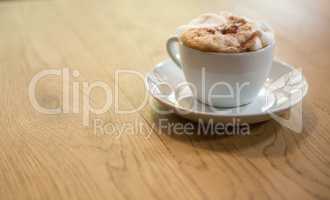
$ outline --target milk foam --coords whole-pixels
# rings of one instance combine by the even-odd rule
[[[176,32],[179,37],[186,31],[195,28],[220,27],[225,27],[229,25],[232,21],[231,20],[232,17],[245,20],[248,24],[249,28],[252,30],[244,31],[239,30],[238,34],[222,35],[221,38],[217,41],[221,42],[229,39],[231,40],[235,39],[239,42],[243,42],[244,38],[250,37],[251,33],[258,32],[258,36],[252,39],[249,44],[250,44],[247,50],[251,51],[255,51],[259,49],[263,48],[271,44],[275,41],[274,33],[271,27],[265,22],[257,21],[253,21],[247,18],[235,15],[231,13],[227,12],[222,12],[219,14],[211,13],[207,13],[203,14],[192,20],[187,24],[181,26],[177,28]]]

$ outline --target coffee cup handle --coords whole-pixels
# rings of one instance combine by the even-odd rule
[[[180,60],[180,56],[178,50],[179,41],[178,37],[175,37],[175,36],[168,39],[166,45],[167,52],[170,57],[175,64],[180,68],[182,68],[182,65]]]

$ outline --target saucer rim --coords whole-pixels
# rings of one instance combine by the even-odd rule
[[[250,114],[243,114],[245,113],[237,114],[238,113],[232,114],[225,114],[210,112],[202,112],[185,108],[181,106],[175,105],[174,104],[164,100],[161,98],[157,96],[152,93],[149,86],[148,79],[153,73],[155,69],[160,67],[172,61],[171,60],[170,58],[167,58],[155,65],[151,72],[149,72],[146,74],[144,82],[149,94],[155,99],[159,102],[166,105],[167,107],[174,108],[174,112],[177,113],[182,116],[194,114],[195,115],[199,115],[216,117],[231,118],[240,117],[238,118],[252,117],[267,116],[271,113],[280,113],[284,112],[293,107],[303,100],[307,94],[309,89],[309,85],[304,75],[303,74],[303,79],[305,84],[304,87],[305,87],[304,92],[301,98],[300,98],[295,102],[289,105],[279,109],[276,109],[271,112],[262,112]],[[279,58],[274,58],[272,62],[275,63],[279,64],[285,67],[293,70],[297,70],[295,67],[285,62],[278,59]],[[178,113],[178,109],[179,110],[183,111],[188,113],[186,114]],[[211,105],[206,105],[209,106]]]

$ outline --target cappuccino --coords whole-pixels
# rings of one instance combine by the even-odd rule
[[[186,25],[180,26],[177,31],[178,34],[181,41],[185,46],[202,51],[207,52],[232,53],[239,53],[253,51],[264,48],[274,42],[274,36],[273,31],[266,23],[253,21],[249,19],[226,12],[218,14],[209,13],[201,15]]]

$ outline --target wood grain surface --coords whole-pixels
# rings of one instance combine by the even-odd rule
[[[279,0],[205,1],[201,0],[183,1],[172,0],[164,1],[143,0],[139,1],[119,0],[0,0],[0,7],[0,175],[0,200],[33,199],[80,199],[299,199],[330,199],[330,89],[329,85],[330,65],[330,16],[329,12],[330,0]],[[203,136],[183,134],[171,134],[167,131],[153,126],[161,119],[183,123],[187,121],[173,114],[165,115],[156,114],[149,103],[137,112],[129,114],[117,114],[113,108],[102,115],[90,115],[90,126],[82,126],[83,112],[73,113],[71,106],[69,112],[52,115],[43,114],[35,110],[29,100],[28,87],[32,77],[42,70],[68,68],[79,71],[80,75],[75,82],[102,80],[115,91],[114,73],[119,69],[134,70],[146,74],[156,64],[167,57],[164,46],[167,38],[174,33],[176,27],[201,13],[226,10],[270,22],[276,32],[277,46],[277,57],[302,69],[310,85],[309,92],[303,103],[303,133],[297,134],[271,121],[253,126],[251,136]],[[137,108],[143,102],[145,91],[142,79],[128,75],[121,77],[118,92],[120,109]],[[54,75],[37,83],[37,100],[43,107],[54,108],[63,106],[61,81]],[[96,131],[91,121],[96,118],[117,128],[109,134]],[[97,90],[89,98],[95,107],[104,105],[104,93]],[[123,126],[132,122],[143,125],[141,130],[132,129],[118,130]]]

